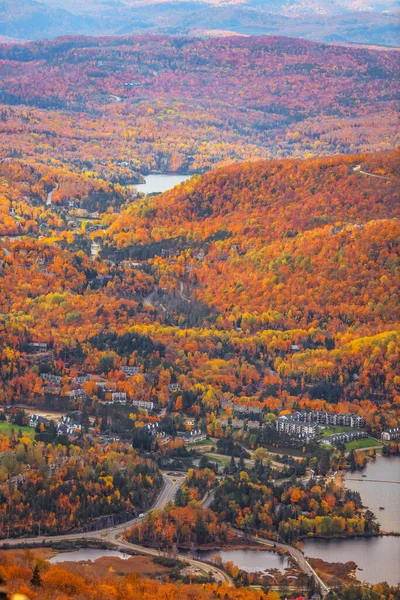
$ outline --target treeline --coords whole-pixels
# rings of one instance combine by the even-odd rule
[[[193,506],[179,507],[170,505],[160,512],[156,510],[148,514],[139,525],[135,526],[126,536],[127,540],[160,548],[170,549],[174,546],[189,548],[193,545],[198,546],[209,544],[226,544],[235,537],[233,533],[221,517],[211,510]]]
[[[158,467],[149,460],[142,460],[131,447],[116,443],[106,446],[95,443],[78,446],[71,444],[67,446],[32,443],[27,438],[16,439],[11,447],[2,454],[0,461],[0,504],[2,508],[0,522],[0,537],[22,537],[42,534],[55,535],[75,530],[89,530],[105,524],[114,524],[131,518],[153,502],[160,489],[162,480]]]

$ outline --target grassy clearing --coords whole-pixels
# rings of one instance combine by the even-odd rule
[[[205,439],[207,440],[202,440],[202,441],[195,444],[191,445],[191,448],[195,448],[201,446],[215,446],[215,443],[211,440]]]
[[[20,426],[7,422],[0,422],[0,434],[5,435],[9,434],[11,430],[14,430],[15,435],[17,436],[19,431],[20,431],[28,437],[34,440],[35,432],[34,428],[27,426]]]
[[[364,438],[359,440],[355,440],[350,442],[345,443],[346,452],[347,451],[372,447],[381,447],[382,445],[383,444],[374,438],[370,437],[367,438]]]
[[[206,455],[210,460],[211,461],[216,462],[220,464],[225,467],[225,466],[229,465],[230,461],[230,459],[226,458],[226,459],[218,455],[211,453],[207,453]],[[239,460],[236,457],[235,461]]]
[[[349,426],[342,426],[338,425],[336,426],[328,426],[323,429],[321,433],[322,437],[327,437],[336,433],[341,433],[345,432],[352,431],[352,428]]]

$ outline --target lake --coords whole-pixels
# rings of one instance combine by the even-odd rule
[[[131,558],[131,555],[116,551],[104,549],[83,548],[78,550],[69,552],[61,552],[53,557],[49,561],[50,563],[55,564],[65,562],[94,561],[100,558],[105,557],[116,557],[120,558],[124,560]]]
[[[359,580],[374,584],[384,581],[392,585],[397,585],[400,581],[399,567],[400,563],[400,538],[393,536],[370,538],[334,539],[330,540],[322,539],[309,539],[303,540],[303,551],[306,557],[318,558],[331,563],[345,563],[353,560],[361,570],[356,570],[356,575]]]
[[[221,556],[223,562],[233,562],[236,566],[245,571],[250,573],[263,572],[267,571],[271,569],[276,569],[283,573],[285,569],[290,566],[288,557],[271,551],[241,550],[222,551],[199,551],[196,555],[197,558],[212,562],[212,557],[216,555]]]
[[[178,175],[176,174],[151,174],[145,177],[145,184],[138,184],[134,186],[138,192],[142,192],[146,194],[156,193],[160,193],[170,189],[188,179],[193,175],[191,174]]]
[[[319,558],[327,562],[338,562],[345,563],[353,560],[361,570],[357,571],[357,577],[361,580],[372,584],[386,581],[393,586],[400,582],[399,568],[400,562],[400,537],[394,536],[384,536],[371,538],[333,539],[305,539],[303,549],[305,555],[312,558]],[[375,461],[369,462],[364,470],[345,474],[345,487],[359,492],[364,506],[368,507],[376,516],[384,531],[400,533],[400,484],[388,482],[393,481],[400,481],[400,457],[388,457],[378,456]],[[378,510],[381,505],[385,510]]]
[[[400,533],[400,484],[396,483],[384,483],[384,481],[400,481],[400,457],[388,457],[378,456],[375,461],[369,462],[364,470],[353,473],[347,473],[344,480],[347,488],[354,490],[360,493],[364,506],[368,507],[376,516],[380,524],[383,531]],[[379,507],[384,507],[384,510],[380,510]]]

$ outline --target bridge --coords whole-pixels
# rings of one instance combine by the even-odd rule
[[[400,484],[400,481],[394,480],[381,480],[375,479],[357,478],[346,478],[346,481],[351,481],[370,482],[385,483]]]

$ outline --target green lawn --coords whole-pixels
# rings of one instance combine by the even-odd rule
[[[16,436],[20,430],[28,437],[34,440],[35,432],[34,428],[27,426],[20,426],[7,422],[0,422],[0,434],[6,434],[6,435],[13,429]]]
[[[206,439],[207,440],[202,440],[202,441],[192,445],[190,445],[191,448],[195,448],[199,446],[215,446],[215,444],[212,440]]]
[[[322,438],[323,437],[327,437],[336,433],[341,433],[350,431],[353,429],[349,426],[345,426],[335,425],[337,426],[331,425],[333,426],[328,426],[323,429],[321,433]]]
[[[374,446],[375,447],[381,447],[382,445],[383,444],[374,438],[370,437],[367,438],[364,438],[359,440],[355,440],[350,442],[347,442],[345,445],[346,451],[349,451],[357,449],[361,449],[370,447]]]
[[[220,456],[218,456],[212,453],[207,453],[204,455],[208,457],[210,461],[218,463],[225,467],[225,466],[229,465],[231,459],[227,458],[226,459]],[[235,458],[235,462],[237,462],[237,460],[239,459]]]

